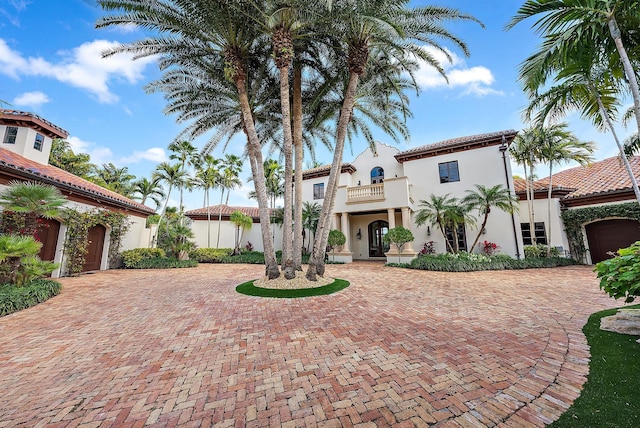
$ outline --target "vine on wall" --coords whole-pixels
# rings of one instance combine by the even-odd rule
[[[589,223],[598,220],[610,218],[617,218],[632,219],[640,221],[640,205],[636,202],[630,202],[621,204],[597,206],[563,211],[561,215],[569,242],[570,250],[576,260],[584,260],[586,253],[586,246],[583,238],[582,227],[585,223]]]
[[[72,276],[79,274],[84,266],[88,249],[88,232],[90,228],[99,224],[110,227],[110,242],[108,258],[110,268],[116,264],[123,237],[126,233],[130,225],[125,214],[100,209],[82,212],[71,208],[68,208],[63,211],[63,220],[67,227],[67,231],[64,244],[64,252],[67,259],[66,266],[66,274]]]

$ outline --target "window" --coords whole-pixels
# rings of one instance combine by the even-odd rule
[[[457,226],[456,234],[458,249],[460,251],[467,251],[466,235],[464,223]],[[456,246],[454,238],[453,230],[450,226],[446,226],[445,231],[446,237],[449,243],[455,250]],[[448,252],[448,245],[447,250]]]
[[[534,222],[534,231],[536,243],[545,245],[547,244],[545,226],[545,222]],[[521,229],[523,240],[523,245],[533,245],[530,230],[530,223],[521,223]]]
[[[383,168],[379,167],[376,167],[371,170],[371,184],[383,183],[384,179],[384,172]]]
[[[36,134],[36,135],[33,148],[36,150],[41,151],[42,151],[43,146],[44,142],[44,139],[43,135],[39,134]]]
[[[16,139],[17,135],[18,129],[17,127],[7,127],[5,133],[3,141],[4,144],[15,144]]]
[[[318,183],[313,185],[313,199],[315,200],[320,199],[324,199],[324,183]]]
[[[438,164],[439,168],[440,183],[456,182],[460,180],[459,176],[458,163],[457,161],[452,161]]]

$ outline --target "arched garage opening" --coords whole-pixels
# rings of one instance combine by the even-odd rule
[[[623,219],[610,219],[591,223],[585,226],[592,264],[607,259],[613,257],[607,253],[617,251],[618,249],[627,247],[640,239],[640,222],[635,220]]]

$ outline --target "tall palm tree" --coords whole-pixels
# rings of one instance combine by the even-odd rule
[[[269,227],[269,213],[262,168],[263,161],[259,136],[255,124],[247,83],[251,72],[249,59],[256,51],[260,43],[259,32],[247,23],[246,17],[237,14],[230,2],[213,2],[206,0],[196,0],[188,2],[131,2],[127,0],[102,0],[98,3],[105,9],[119,14],[103,17],[97,23],[98,28],[126,24],[136,24],[152,30],[156,36],[132,43],[121,45],[106,54],[110,55],[120,52],[130,52],[140,57],[152,55],[161,55],[161,67],[178,66],[188,68],[201,58],[214,57],[224,61],[223,75],[232,82],[236,89],[240,107],[242,127],[247,138],[247,151],[257,192],[265,257],[265,271],[267,278],[272,279],[280,275]]]
[[[515,138],[509,149],[511,156],[517,163],[523,167],[525,178],[525,185],[530,231],[533,231],[535,222],[533,205],[534,195],[534,189],[533,185],[535,168],[540,158],[539,153],[538,132],[537,128],[531,127],[521,131]],[[532,232],[531,236],[532,244],[535,245],[537,240]]]
[[[442,215],[443,222],[445,226],[445,230],[450,229],[452,236],[452,242],[453,252],[457,254],[460,252],[458,231],[460,226],[469,225],[475,225],[475,219],[470,214],[471,209],[470,206],[460,203],[457,200],[456,203],[447,205]],[[448,237],[444,239],[448,241]]]
[[[633,48],[638,48],[639,37],[637,33],[638,21],[640,14],[640,2],[625,0],[527,0],[506,27],[511,28],[520,22],[531,17],[542,15],[534,22],[533,27],[545,36],[551,36],[558,42],[557,49],[565,52],[569,44],[576,43],[586,48],[598,48],[611,58],[616,56],[624,71],[625,80],[629,86],[634,102],[634,108],[638,129],[640,133],[640,91],[638,85],[637,74],[630,59],[625,46],[625,39]]]
[[[207,247],[211,248],[211,215],[210,194],[210,190],[218,185],[220,178],[219,164],[220,160],[214,158],[210,155],[204,155],[198,165],[197,170],[195,175],[196,185],[204,190],[204,205],[207,210]]]
[[[152,179],[156,179],[160,182],[164,182],[168,187],[164,206],[161,212],[156,233],[153,239],[153,247],[157,246],[157,242],[159,230],[162,223],[162,220],[167,211],[167,207],[173,188],[182,186],[185,180],[186,176],[182,169],[180,164],[176,164],[172,165],[167,162],[163,162],[157,166],[155,171],[154,171]]]
[[[585,142],[580,140],[569,130],[566,123],[548,125],[540,129],[541,138],[540,157],[541,161],[548,164],[549,168],[547,201],[548,205],[547,250],[547,257],[550,257],[552,232],[551,209],[552,184],[553,166],[568,162],[574,161],[584,166],[593,160],[592,154],[596,148],[594,142]]]
[[[321,211],[321,205],[316,202],[312,203],[307,201],[305,201],[303,205],[302,215],[303,223],[304,230],[307,230],[309,235],[309,242],[311,242],[311,237],[313,233],[314,238],[316,233]],[[308,252],[309,247],[308,244],[306,247]]]
[[[10,181],[7,187],[0,192],[0,205],[2,205],[3,210],[10,211],[24,215],[24,229],[18,234],[28,236],[34,236],[38,228],[38,219],[42,217],[48,219],[53,218],[59,215],[61,209],[67,200],[56,187],[36,182],[32,182]]]
[[[109,189],[126,197],[131,197],[133,192],[133,181],[136,177],[128,172],[128,167],[117,168],[111,161],[110,163],[102,164],[102,166],[96,170],[96,176],[98,183]]]
[[[327,16],[328,24],[334,36],[340,37],[346,57],[345,65],[349,76],[337,125],[333,161],[325,192],[325,199],[306,277],[313,281],[324,274],[324,257],[329,233],[331,216],[334,206],[342,160],[343,151],[349,123],[351,118],[359,80],[368,68],[370,51],[380,48],[387,55],[377,57],[390,65],[398,62],[406,64],[409,57],[419,58],[434,66],[444,77],[444,71],[435,58],[426,51],[420,43],[430,45],[449,55],[446,51],[437,44],[435,40],[442,39],[451,43],[468,55],[467,44],[444,28],[445,23],[469,20],[479,22],[474,17],[462,13],[454,9],[429,6],[425,7],[409,8],[408,1],[373,0],[366,2],[335,2]],[[384,73],[384,67],[379,67],[380,72]]]
[[[226,190],[226,204],[228,204],[229,196],[232,189],[239,188],[242,184],[239,176],[242,166],[242,161],[237,155],[227,154],[221,161],[221,166],[218,181],[218,187],[221,191],[221,196],[219,209],[218,226],[218,232],[216,248],[219,248],[221,226],[223,206],[223,200]]]
[[[140,203],[144,204],[148,198],[154,201],[156,205],[156,210],[160,205],[165,195],[160,184],[160,179],[156,177],[150,180],[145,177],[133,182],[133,193],[136,198],[140,200]]]
[[[448,194],[442,196],[431,194],[427,200],[420,200],[418,205],[419,209],[416,211],[415,224],[418,226],[422,226],[428,223],[433,226],[437,226],[443,236],[446,246],[451,253],[455,252],[453,247],[447,238],[445,228],[450,219],[449,218],[453,212],[451,208],[457,205],[459,201],[454,197]]]
[[[230,220],[236,227],[234,252],[234,256],[240,254],[240,244],[242,237],[242,233],[246,230],[250,229],[253,223],[253,219],[249,216],[245,214],[238,210],[237,210],[230,214]]]
[[[178,160],[181,166],[182,173],[186,175],[186,165],[193,165],[197,162],[198,156],[197,149],[188,141],[177,141],[169,144],[168,148],[171,153],[169,158],[173,160]],[[184,189],[189,187],[189,181],[185,180],[180,186],[180,205],[179,207],[180,211],[184,211],[183,198]]]
[[[487,187],[483,185],[475,184],[476,190],[467,190],[467,195],[463,198],[462,203],[472,209],[477,209],[483,217],[481,225],[478,229],[478,233],[471,246],[468,252],[473,252],[486,226],[488,218],[492,208],[495,207],[507,213],[513,213],[517,208],[517,198],[510,193],[509,189],[505,188],[499,184],[491,187]]]

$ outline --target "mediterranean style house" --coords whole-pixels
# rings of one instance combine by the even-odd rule
[[[620,158],[616,156],[599,161],[586,166],[574,167],[552,175],[551,222],[551,232],[549,237],[548,193],[549,185],[548,177],[535,181],[533,206],[534,216],[534,234],[536,242],[557,247],[562,252],[588,264],[596,263],[611,257],[611,253],[628,246],[640,239],[640,206],[636,200],[629,176]],[[520,201],[521,229],[525,246],[532,243],[531,230],[524,179],[515,179],[515,188]],[[634,156],[629,161],[635,177],[640,177],[640,156]]]
[[[429,198],[431,194],[440,196],[448,195],[461,199],[478,184],[489,187],[500,184],[513,193],[514,187],[508,149],[518,131],[509,130],[451,139],[402,151],[394,147],[378,143],[362,152],[353,162],[343,164],[334,209],[332,228],[342,231],[346,237],[346,243],[331,256],[337,261],[368,260],[408,261],[416,256],[426,242],[433,241],[437,253],[446,252],[445,238],[435,225],[415,226],[414,215],[421,207],[421,201]],[[511,214],[493,209],[481,238],[499,245],[503,254],[521,258],[523,245],[518,213]],[[303,175],[303,200],[322,204],[330,170],[329,165],[305,171]],[[383,238],[389,229],[400,225],[412,231],[416,241],[404,245],[399,254],[397,248],[385,245]],[[460,250],[467,250],[478,232],[476,225],[468,225],[457,231]],[[448,240],[454,235],[449,233]]]
[[[152,231],[144,226],[148,216],[155,212],[151,208],[48,164],[53,139],[58,138],[65,139],[69,134],[63,129],[32,113],[10,110],[0,110],[0,137],[2,141],[0,148],[0,189],[13,180],[39,182],[57,187],[68,200],[67,207],[73,208],[79,211],[87,211],[98,208],[126,214],[130,226],[122,241],[122,250],[149,246]],[[67,228],[62,219],[46,220],[47,226],[40,229],[37,236],[44,243],[39,256],[44,260],[54,261],[64,266],[65,261],[63,249]],[[83,271],[103,270],[108,268],[110,241],[109,226],[99,224],[89,230],[89,246]],[[51,275],[56,278],[61,275],[61,268]]]

